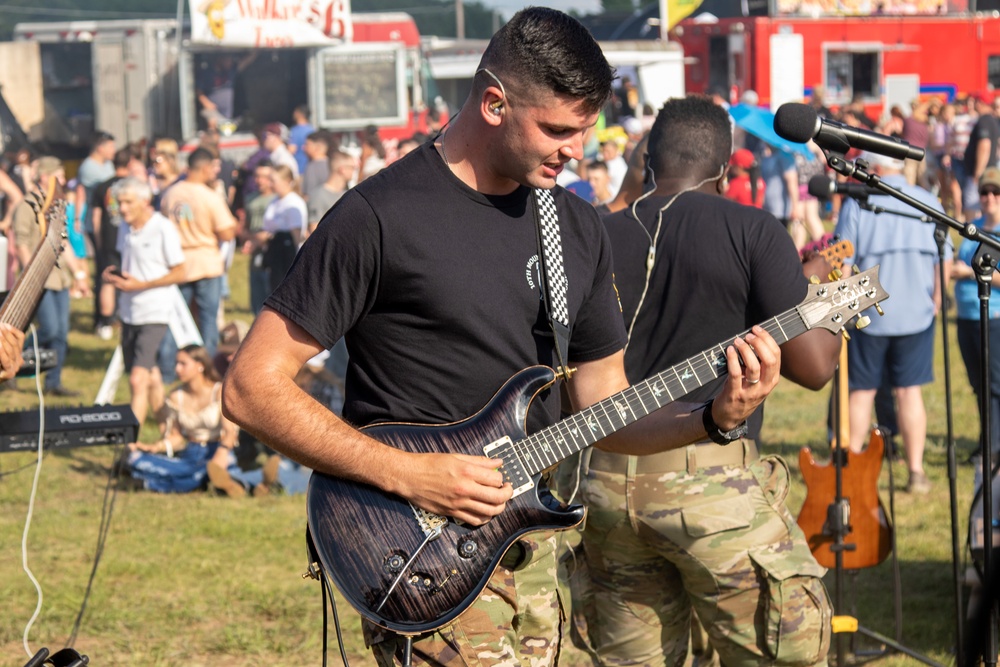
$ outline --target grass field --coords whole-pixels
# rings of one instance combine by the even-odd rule
[[[200,493],[175,497],[123,491],[114,496],[113,519],[74,647],[100,666],[138,665],[155,666],[320,665],[322,614],[319,583],[300,578],[306,567],[304,497],[231,500]],[[75,624],[95,557],[113,450],[109,446],[52,453],[43,460],[28,542],[28,561],[44,592],[41,613],[30,633],[30,649],[63,647]],[[935,488],[928,496],[895,495],[903,604],[902,640],[907,647],[949,665],[955,633],[943,359],[939,334],[936,356],[937,381],[923,391],[928,411],[927,470]],[[27,661],[21,637],[38,601],[35,589],[22,569],[20,547],[34,472],[33,454],[0,454],[0,665],[21,666]],[[806,494],[796,465],[800,446],[827,452],[825,418],[829,389],[813,393],[783,381],[768,402],[762,450],[785,456],[795,476],[789,505],[796,514]],[[76,301],[64,384],[83,392],[82,404],[92,402],[115,344],[91,335],[90,301]],[[895,638],[892,571],[890,561],[848,577],[841,613],[853,613],[869,629]],[[957,458],[962,463],[973,450],[978,436],[977,414],[951,330],[952,390]],[[353,665],[370,665],[355,613],[339,603],[347,652]],[[232,271],[233,295],[226,305],[232,317],[248,320],[245,258],[239,257]],[[972,490],[972,467],[959,465],[957,501],[963,551]],[[2,409],[38,407],[32,380],[20,379],[19,390],[0,393]],[[911,658],[893,655],[879,661],[888,665],[920,664]],[[893,466],[898,485],[906,484],[905,464]],[[128,402],[127,384],[119,383],[118,402]],[[566,664],[588,664],[570,649]],[[340,663],[331,631],[331,665]],[[882,497],[888,503],[887,473],[882,471]],[[827,582],[833,593],[832,572]]]

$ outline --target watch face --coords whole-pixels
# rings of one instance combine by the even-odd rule
[[[743,423],[730,431],[723,433],[722,432],[722,436],[729,440],[734,440],[738,439],[742,437],[747,433],[748,429],[747,424]]]

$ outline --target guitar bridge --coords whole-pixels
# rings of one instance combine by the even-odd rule
[[[500,439],[489,444],[483,448],[484,455],[490,458],[499,458],[503,460],[503,464],[500,469],[505,481],[510,483],[513,487],[513,498],[535,488],[534,482],[517,455],[512,442],[509,436],[505,436]]]
[[[411,502],[410,506],[421,529],[425,535],[425,537],[438,536],[448,522],[448,518],[444,516],[436,514],[415,506]]]

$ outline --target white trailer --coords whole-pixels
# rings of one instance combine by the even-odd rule
[[[38,46],[38,66],[45,109],[40,135],[31,136],[49,144],[86,148],[95,129],[111,132],[119,142],[132,142],[158,135],[179,136],[181,116],[177,79],[178,46],[176,36],[176,21],[172,19],[151,19],[147,20],[119,20],[22,23],[15,26],[13,47],[20,42],[35,42]]]
[[[226,55],[241,61],[248,53],[256,56],[235,81],[237,133],[229,143],[243,141],[245,150],[253,150],[253,131],[268,122],[290,123],[293,108],[307,104],[313,111],[314,125],[345,132],[373,125],[383,128],[383,138],[410,136],[424,124],[424,75],[417,28],[412,16],[399,12],[353,14],[353,41],[333,46],[232,46],[192,42],[187,25],[179,41],[175,19],[86,21],[17,24],[14,42],[7,45],[35,60],[33,79],[40,77],[44,106],[44,121],[19,117],[24,127],[38,127],[33,139],[76,149],[86,148],[95,129],[110,132],[120,144],[161,136],[190,141],[205,125],[195,90],[200,74],[211,68],[218,57]],[[0,66],[0,86],[11,75]],[[0,61],[11,61],[5,55],[0,44]]]

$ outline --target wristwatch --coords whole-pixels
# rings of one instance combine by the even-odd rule
[[[704,427],[710,440],[715,443],[721,445],[727,445],[742,438],[747,434],[748,430],[747,422],[745,421],[728,431],[722,431],[720,427],[716,424],[712,416],[712,406],[715,399],[711,399],[705,404],[702,415]]]

